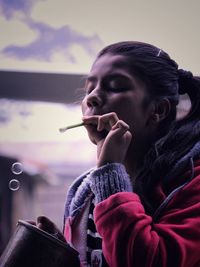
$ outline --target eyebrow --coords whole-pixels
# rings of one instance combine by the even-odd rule
[[[84,78],[85,82],[88,81],[94,81],[98,79],[94,76],[86,75],[85,76]]]
[[[130,77],[124,74],[120,73],[109,73],[111,74],[107,74],[105,77],[106,79],[109,78],[114,78],[112,79],[117,78],[121,78],[130,79]],[[85,75],[84,80],[86,81],[84,82],[89,81],[91,81],[92,82],[97,80],[98,79],[94,76],[89,75]]]

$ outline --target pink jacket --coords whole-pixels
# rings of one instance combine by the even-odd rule
[[[103,253],[110,267],[116,267],[183,267],[200,267],[200,168],[200,161],[195,163],[194,174],[194,178],[189,182],[187,182],[190,172],[179,178],[187,183],[177,188],[180,184],[177,178],[177,184],[167,189],[162,188],[162,185],[158,185],[154,190],[154,199],[160,206],[155,217],[148,216],[145,212],[138,195],[131,192],[120,192],[112,195],[98,204],[95,208],[94,215],[96,227],[103,240]],[[67,240],[71,240],[71,225],[73,228],[73,222],[70,223],[70,218],[67,218],[65,225],[65,236]],[[168,191],[173,192],[167,199]]]
[[[113,267],[139,267],[143,266],[153,267],[157,266],[162,267],[200,267],[200,173],[200,161],[195,168],[195,178],[175,193],[165,207],[161,211],[155,223],[150,216],[146,215],[143,207],[138,196],[134,193],[122,192],[111,196],[97,205],[95,211],[95,221],[98,231],[103,239],[103,249],[104,255],[109,265]],[[165,199],[165,194],[160,186],[160,190],[156,189],[157,193],[157,199]]]

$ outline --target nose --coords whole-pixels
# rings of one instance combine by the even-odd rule
[[[98,90],[100,89],[95,88],[97,89],[94,89],[91,93],[87,95],[86,99],[86,103],[88,107],[92,108],[93,107],[101,107],[103,104],[103,98],[102,93]]]

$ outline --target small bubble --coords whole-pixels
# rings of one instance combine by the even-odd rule
[[[18,190],[20,186],[20,182],[16,179],[12,179],[11,181],[10,179],[9,185],[9,189],[13,191],[17,191]]]
[[[14,162],[16,163],[13,163],[11,169],[13,173],[14,174],[18,175],[22,173],[23,169],[22,163],[18,162]]]

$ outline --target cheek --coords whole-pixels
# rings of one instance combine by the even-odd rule
[[[133,115],[132,114],[136,113],[134,111],[134,105],[130,99],[128,98],[124,98],[122,97],[118,99],[116,97],[115,101],[113,101],[112,107],[117,114],[118,112],[119,117],[123,118],[122,119],[128,118]]]

